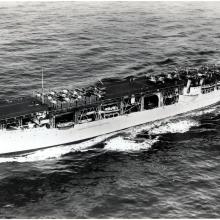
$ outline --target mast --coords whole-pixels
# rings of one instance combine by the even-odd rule
[[[42,104],[44,104],[44,85],[43,76],[44,78],[43,71],[43,67],[42,69]]]

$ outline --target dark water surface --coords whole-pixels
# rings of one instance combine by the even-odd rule
[[[5,218],[133,218],[159,217],[164,218],[192,217],[203,218],[220,217],[220,147],[220,104],[212,107],[165,120],[144,125],[111,135],[102,136],[86,142],[75,145],[62,146],[15,157],[0,157],[0,217]],[[219,63],[220,47],[220,2],[214,2],[104,2],[25,2],[9,3],[0,2],[0,98],[13,97],[28,94],[40,87],[41,70],[43,66],[45,74],[45,87],[50,88],[71,88],[90,84],[100,79],[112,77],[125,77],[132,74],[139,75],[150,73],[157,74],[179,65],[198,66],[204,63]]]

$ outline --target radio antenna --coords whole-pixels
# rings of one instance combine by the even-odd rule
[[[44,75],[43,68],[42,69],[42,104],[44,104],[44,78],[43,80]]]

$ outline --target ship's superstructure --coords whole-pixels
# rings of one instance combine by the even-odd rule
[[[34,92],[32,97],[21,98],[20,100],[5,101],[0,103],[0,153],[8,153],[16,151],[21,151],[53,146],[82,140],[123,129],[140,124],[160,119],[207,106],[220,101],[220,68],[214,65],[206,65],[197,69],[193,68],[182,68],[170,73],[157,75],[136,77],[132,76],[122,79],[101,80],[91,87],[71,90],[65,89],[58,91],[47,91],[43,89],[39,92]],[[44,142],[41,138],[45,135]]]

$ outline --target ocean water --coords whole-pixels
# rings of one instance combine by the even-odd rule
[[[0,157],[0,218],[164,218],[220,218],[220,208],[220,105],[216,104],[212,107],[129,129],[109,135],[105,135],[76,145],[60,146],[23,155],[11,157]],[[0,2],[0,98],[13,98],[28,94],[41,87],[41,70],[44,69],[45,88],[75,88],[94,83],[100,79],[133,75],[154,74],[165,72],[178,66],[199,66],[205,63],[220,63],[220,12],[220,2]]]

